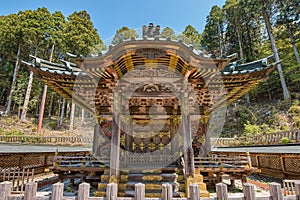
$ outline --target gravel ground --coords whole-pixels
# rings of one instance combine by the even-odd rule
[[[249,176],[247,177],[252,180],[257,181],[264,183],[269,183],[274,182],[278,183],[282,185],[282,181],[280,179],[272,178],[256,174],[252,174]]]
[[[236,185],[236,188],[229,187],[231,181],[226,179],[222,181],[228,185],[228,193],[230,197],[237,197],[235,198],[243,197],[242,187],[242,183],[239,179],[235,181]],[[255,181],[263,183],[267,185],[268,183],[275,182],[281,184],[282,184],[282,181],[278,179],[266,177],[267,176],[262,176],[257,174],[253,174],[247,177],[250,178],[248,179]],[[255,185],[254,184],[255,194],[256,192],[256,197],[269,197],[270,194],[269,191],[264,188],[259,187]],[[71,196],[76,195],[77,191],[76,189],[78,185],[73,187],[68,186],[70,182],[66,181],[65,185],[65,189],[64,195],[67,196]],[[39,192],[39,196],[46,196],[50,195],[51,187]],[[214,191],[210,191],[210,196],[212,197],[216,197],[216,193]],[[92,195],[95,189],[96,191],[96,188],[91,188],[91,193]],[[69,191],[67,192],[66,190],[70,190],[70,188],[76,190],[73,192]]]

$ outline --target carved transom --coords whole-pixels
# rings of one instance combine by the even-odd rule
[[[136,55],[141,56],[139,57],[143,57],[147,59],[156,59],[164,56],[167,55],[166,51],[165,51],[161,49],[145,48],[141,49],[137,49],[136,51]]]

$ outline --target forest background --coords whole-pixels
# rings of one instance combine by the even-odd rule
[[[249,0],[227,0],[223,7],[213,6],[207,18],[204,32],[199,32],[192,26],[187,24],[184,30],[179,34],[169,27],[163,27],[161,31],[161,37],[170,38],[176,40],[180,39],[214,57],[221,58],[235,53],[239,55],[238,62],[243,63],[258,60],[270,55],[274,55],[274,60],[282,62],[268,79],[260,84],[246,95],[228,107],[226,118],[221,137],[247,136],[300,128],[300,58],[298,49],[300,48],[300,2],[296,0],[279,0],[275,1]],[[109,44],[104,44],[93,24],[91,17],[87,11],[77,11],[65,17],[60,11],[50,13],[45,7],[34,10],[26,10],[15,13],[0,16],[0,104],[3,116],[0,120],[0,134],[9,135],[36,134],[42,96],[44,89],[43,83],[37,79],[33,75],[21,61],[31,61],[30,54],[54,62],[59,62],[63,59],[67,59],[66,52],[78,55],[88,56],[105,50]],[[59,134],[63,135],[67,132],[81,135],[80,127],[89,123],[88,116],[82,109],[65,100],[52,90],[48,88],[46,102],[43,134]],[[127,39],[133,36],[138,37],[138,32],[128,27],[119,27],[110,43],[116,45],[123,39]]]

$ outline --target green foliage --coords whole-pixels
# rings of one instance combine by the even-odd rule
[[[213,57],[222,57],[224,54],[224,46],[225,20],[225,16],[223,11],[220,7],[216,6],[213,6],[208,16],[207,17],[206,25],[203,34],[202,32],[203,39],[201,43],[205,49],[206,50],[211,53]]]
[[[16,129],[11,129],[13,130],[5,131],[4,130],[4,134],[8,136],[21,136],[25,134],[21,131]]]
[[[243,101],[239,100],[237,104],[233,106],[228,107],[226,119],[224,126],[222,130],[221,137],[232,137],[236,136],[238,137],[255,135],[256,134],[261,134],[270,133],[289,130],[299,128],[297,121],[299,124],[299,109],[300,111],[298,100],[296,100],[292,103],[285,101],[279,101],[274,103],[254,104],[245,106]]]
[[[18,76],[17,83],[16,82],[16,87],[13,98],[14,102],[18,105],[18,109],[22,109],[21,108],[23,104],[27,87],[28,77],[28,72],[21,71]]]
[[[291,116],[291,117],[295,123],[298,128],[300,128],[300,107],[299,100],[295,100],[292,105],[289,109],[288,111]]]
[[[90,15],[86,12],[88,11],[81,11],[79,12],[75,12],[71,14],[68,18],[68,21],[66,26],[65,35],[65,40],[68,50],[74,54],[86,56],[93,51],[94,51],[95,47],[96,47],[103,43],[100,38],[98,34],[96,29],[94,28]]]
[[[59,11],[51,13],[45,8],[37,8],[39,9],[21,11],[16,14],[12,14],[5,16],[0,16],[0,54],[1,58],[0,65],[0,72],[1,76],[0,81],[1,97],[3,104],[9,93],[16,61],[16,59],[30,61],[29,54],[35,55],[41,58],[48,60],[49,59],[52,47],[54,47],[53,61],[57,62],[65,57],[64,52],[70,52],[76,54],[86,55],[89,53],[97,53],[105,48],[97,32],[92,23],[89,15],[86,11],[74,12],[66,19],[64,15]],[[22,109],[24,98],[28,84],[28,76],[29,72],[28,68],[24,67],[19,63],[15,69],[18,74],[15,84],[16,86],[13,92],[12,104],[15,109]],[[40,103],[43,86],[40,81],[34,79],[27,109],[29,113],[33,113],[37,110]],[[20,54],[17,59],[18,46],[20,49]]]
[[[170,38],[174,40],[177,39],[177,38],[173,29],[169,27],[167,27],[163,29],[160,35],[160,37],[165,38]]]
[[[6,118],[5,119],[5,124],[7,125],[11,125],[15,123],[14,119],[10,116]]]
[[[260,132],[260,128],[259,126],[255,124],[250,124],[249,122],[246,124],[244,124],[244,134],[247,136],[251,136],[256,135],[262,133]]]
[[[123,27],[119,29],[116,32],[112,41],[112,45],[113,44],[115,45],[120,43],[121,41],[129,39],[132,37],[138,37],[138,35],[134,29],[130,29],[127,27]]]
[[[281,143],[284,144],[288,144],[290,141],[291,140],[287,137],[283,137],[281,140]]]
[[[236,117],[238,118],[238,122],[243,125],[245,124],[252,123],[256,122],[256,117],[255,115],[249,108],[245,107],[240,107],[236,112]]]

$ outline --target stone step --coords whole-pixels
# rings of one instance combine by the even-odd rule
[[[179,188],[178,188],[180,192],[185,192],[186,190],[186,185],[184,184],[179,184]],[[197,183],[199,186],[200,190],[206,191],[206,184],[204,183]]]
[[[177,167],[170,166],[160,169],[150,169],[152,170],[144,169],[132,169],[122,170],[121,173],[119,182],[118,187],[118,196],[123,197],[134,197],[135,184],[140,183],[145,184],[145,193],[146,197],[161,198],[162,184],[168,183],[173,185],[174,197],[183,197],[184,191],[179,193],[179,187],[184,188],[184,183],[181,187],[177,180],[178,177],[177,172],[182,173]],[[104,173],[101,177],[101,183],[98,184],[98,189],[95,193],[96,196],[104,196],[105,194],[107,185],[110,179],[109,172],[107,168]],[[184,182],[185,180],[182,174],[181,181]]]
[[[162,197],[162,193],[161,191],[157,191],[155,192],[151,192],[145,193],[145,197],[148,198],[160,198]],[[135,192],[133,191],[126,191],[125,194],[126,197],[134,197]],[[173,192],[173,197],[184,197],[181,193]]]
[[[135,173],[139,174],[141,173],[144,174],[154,174],[169,173],[173,173],[177,171],[178,169],[178,168],[173,166],[169,166],[167,167],[156,169],[136,169],[132,168],[129,170],[125,170],[128,172],[130,172],[130,174],[137,174]]]
[[[177,176],[176,174],[130,174],[125,177],[125,175],[121,177],[121,181],[123,181],[123,179],[127,178],[127,181],[140,182],[174,182],[176,180]]]
[[[145,184],[145,189],[146,193],[151,192],[158,191],[162,191],[162,184],[168,184],[166,183],[172,184],[173,190],[178,190],[179,184],[175,182],[161,182],[157,183],[153,182],[149,182],[147,183],[143,182],[144,186]],[[119,186],[118,185],[120,191],[125,191],[123,190],[130,191],[134,191],[135,189],[135,184],[140,183],[142,182],[129,182],[127,183],[123,183],[125,184],[120,183]]]
[[[108,183],[110,178],[109,174],[105,174],[101,175],[101,176],[100,180],[101,178],[101,183]]]

